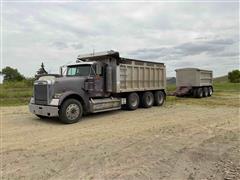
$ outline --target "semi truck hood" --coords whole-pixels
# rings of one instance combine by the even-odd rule
[[[72,91],[77,92],[82,91],[83,86],[84,88],[84,83],[86,79],[86,77],[81,77],[77,76],[79,77],[60,77],[55,79],[54,86],[54,92],[57,93],[63,93],[67,91]]]

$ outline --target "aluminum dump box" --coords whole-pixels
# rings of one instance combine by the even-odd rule
[[[212,86],[213,80],[213,72],[209,70],[204,70],[196,68],[185,68],[181,69],[176,69],[176,86],[179,87],[197,87],[208,86]]]
[[[162,63],[133,60],[134,59],[123,59],[119,66],[120,68],[120,92],[142,91],[149,90],[154,90],[165,89],[166,85],[166,69],[164,64]]]

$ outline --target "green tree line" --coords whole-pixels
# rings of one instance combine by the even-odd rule
[[[13,68],[9,66],[7,66],[0,71],[1,74],[4,75],[4,80],[2,81],[7,82],[16,82],[27,81],[32,82],[36,79],[42,75],[48,74],[48,73],[45,69],[44,65],[42,62],[40,69],[36,72],[35,77],[36,78],[29,78],[23,77],[25,76],[21,74],[18,70]]]
[[[19,82],[25,82],[27,84],[31,85],[35,79],[36,78],[27,78],[18,71],[18,70],[8,66],[4,68],[3,68],[1,72],[0,73],[4,75],[3,83],[4,81],[4,83]]]
[[[228,73],[228,78],[230,82],[235,83],[240,83],[240,71],[238,70],[234,70]]]
[[[1,72],[4,76],[4,82],[8,82],[25,81],[30,81],[30,82],[34,81],[35,78],[27,78],[23,75],[16,69],[12,68],[8,66],[4,68],[3,68]],[[230,82],[235,83],[240,83],[240,71],[238,70],[234,70],[228,73],[228,78]],[[37,72],[37,74],[47,74],[47,72],[45,71],[43,63],[42,63],[41,67]]]

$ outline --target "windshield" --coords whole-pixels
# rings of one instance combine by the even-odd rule
[[[77,65],[79,66],[69,66],[67,69],[67,76],[88,76],[92,73],[94,73],[90,70],[92,69],[91,66],[92,65],[79,65],[81,66]]]

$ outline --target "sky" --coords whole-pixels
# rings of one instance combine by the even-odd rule
[[[186,67],[192,67],[213,70],[215,77],[225,75],[230,71],[234,69],[239,69],[239,2],[221,1],[196,2],[192,1],[168,1],[156,2],[152,1],[148,2],[140,1],[121,2],[105,1],[100,2],[92,1],[41,1],[14,1],[8,0],[3,3],[1,14],[2,16],[2,67],[9,66],[16,68],[23,74],[28,77],[32,77],[40,67],[41,63],[44,62],[46,69],[49,73],[58,73],[60,66],[75,61],[79,54],[83,54],[101,51],[114,50],[120,52],[120,56],[128,58],[134,58],[142,60],[162,62],[166,65],[168,78],[176,75],[174,69]]]

